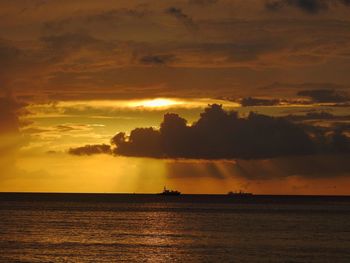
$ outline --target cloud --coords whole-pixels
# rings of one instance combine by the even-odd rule
[[[271,106],[278,105],[280,104],[280,100],[276,99],[266,99],[250,97],[246,97],[241,100],[241,104],[243,107],[250,106]]]
[[[254,87],[265,85],[274,81],[324,82],[337,80],[344,85],[350,81],[345,72],[348,67],[349,47],[349,22],[343,13],[331,13],[327,18],[309,19],[293,13],[287,16],[271,18],[266,12],[261,12],[261,5],[249,1],[241,2],[220,1],[216,4],[211,0],[187,0],[182,3],[174,4],[159,2],[152,4],[117,3],[105,2],[102,7],[96,4],[81,5],[78,13],[74,4],[65,4],[58,13],[56,4],[49,2],[31,14],[22,15],[20,20],[14,20],[10,11],[23,8],[26,4],[17,3],[6,9],[7,4],[3,3],[0,8],[6,17],[1,26],[2,37],[7,39],[0,41],[0,74],[17,83],[11,84],[19,93],[52,98],[98,98],[109,97],[112,92],[115,98],[138,96],[150,97],[163,96],[163,91],[172,96],[195,96],[212,97],[219,91],[222,95],[238,94],[239,97],[252,96],[270,96],[271,94],[253,94]],[[165,88],[139,93],[139,88],[156,86]],[[200,28],[195,37],[187,32],[186,28]],[[171,67],[150,67],[157,65],[171,65]],[[199,8],[203,5],[212,8]],[[241,90],[240,86],[248,87]]]
[[[304,115],[289,115],[285,117],[289,119],[290,120],[294,120],[292,121],[299,120],[340,120],[349,121],[350,119],[350,115],[335,115],[329,112],[325,111],[317,111],[313,110],[313,111],[308,112]]]
[[[19,66],[21,62],[24,63],[21,61],[22,55],[23,57],[23,52],[10,41],[7,41],[3,39],[0,39],[0,91],[6,86],[7,88],[8,83],[11,78],[10,73]]]
[[[70,55],[72,51],[73,53],[83,48],[87,48],[98,51],[102,52],[106,52],[114,47],[115,47],[112,43],[101,40],[90,35],[85,33],[79,32],[75,32],[73,33],[68,33],[52,35],[46,35],[42,36],[40,40],[44,44],[46,49],[43,50],[43,52],[47,52],[51,55],[59,56],[61,59],[65,59],[65,56]]]
[[[128,137],[123,131],[116,134],[111,140],[111,148],[107,147],[101,150],[98,146],[87,146],[72,149],[69,153],[83,154],[108,153],[125,156],[146,157],[173,159],[179,158],[190,159],[205,159],[209,160],[226,159],[258,159],[317,154],[321,153],[326,154],[350,153],[350,141],[347,125],[334,125],[325,129],[305,122],[318,117],[313,115],[299,116],[290,115],[283,117],[272,117],[252,112],[246,117],[239,117],[237,112],[224,110],[221,105],[212,104],[201,113],[199,119],[191,125],[187,125],[187,120],[174,113],[166,113],[159,129],[151,128],[134,128]],[[344,121],[344,118],[340,118],[321,112],[319,119]]]
[[[280,0],[278,1],[271,1],[267,2],[266,7],[267,9],[272,10],[278,10],[286,6],[294,7],[302,10],[305,12],[313,14],[316,13],[320,12],[322,10],[327,10],[328,8],[328,1],[322,0]]]
[[[61,133],[68,132],[77,131],[81,132],[82,131],[87,131],[91,130],[91,126],[84,124],[61,124],[56,126],[55,129],[56,130]]]
[[[248,118],[239,118],[237,112],[227,112],[222,109],[221,105],[214,104],[205,109],[201,115],[200,119],[191,126],[188,126],[186,120],[180,117],[176,114],[166,114],[159,130],[151,128],[138,128],[132,131],[128,139],[124,133],[119,133],[112,139],[112,143],[117,147],[115,151],[117,154],[129,156],[139,156],[165,158],[217,159],[224,159],[241,158],[245,159],[264,158],[268,158],[281,156],[309,154],[313,152],[314,146],[312,141],[305,131],[296,125],[283,119],[270,117],[251,112]]]
[[[348,140],[346,137],[350,137],[350,114],[338,113],[338,115],[336,110],[332,114],[332,108],[317,109],[317,107],[312,107],[311,109],[298,111],[294,111],[294,113],[284,116],[283,118],[297,124],[301,125],[305,131],[313,137],[316,141],[316,147],[321,148],[321,152],[334,152],[336,151],[334,143],[334,139],[339,135],[344,136],[344,145],[348,145],[345,147],[350,147]],[[305,113],[300,115],[300,112]]]
[[[24,143],[23,137],[21,139],[20,128],[21,124],[19,120],[19,117],[24,110],[25,104],[19,102],[8,93],[5,97],[0,97],[0,170],[2,167],[1,161],[2,163],[3,158],[8,158],[17,152],[17,151]],[[13,164],[12,160],[6,164],[11,167]]]
[[[165,65],[174,61],[176,56],[169,54],[165,55],[150,55],[141,57],[139,61],[140,61],[141,64],[150,65]]]
[[[190,0],[188,1],[190,5],[206,6],[209,6],[217,3],[219,1],[217,0]]]
[[[268,85],[261,87],[260,89],[269,91],[270,92],[284,91],[283,92],[290,90],[293,92],[296,90],[301,90],[322,89],[346,89],[349,87],[346,85],[340,85],[335,83],[323,82],[315,82],[295,83],[287,83],[275,82]]]
[[[338,91],[334,89],[316,89],[314,90],[303,90],[298,92],[297,94],[298,96],[309,97],[313,102],[320,103],[337,103],[348,102],[350,101],[350,97],[349,96],[346,92],[342,91]]]
[[[20,110],[24,108],[25,104],[17,102],[12,96],[8,94],[9,95],[3,96],[5,97],[0,97],[0,134],[3,133],[17,133],[19,130],[20,123],[19,122],[18,117]]]
[[[291,7],[299,9],[307,13],[312,14],[316,14],[322,11],[328,10],[329,9],[331,5],[338,4],[344,5],[346,6],[350,5],[350,1],[346,0],[273,0],[271,1],[267,1],[265,5],[265,7],[269,10],[273,11],[277,11],[285,7]]]
[[[349,157],[348,155],[332,155],[313,155],[305,156],[285,157],[266,160],[236,160],[236,170],[238,170],[243,177],[253,179],[269,179],[283,177],[300,176],[312,178],[327,177],[332,177],[344,175],[348,176],[350,173],[350,163],[347,161]]]
[[[49,132],[52,130],[43,128],[36,127],[29,127],[31,128],[27,128],[21,131],[25,134],[37,134]]]
[[[320,112],[308,112],[307,114],[303,115],[290,115],[285,118],[289,118],[288,119],[293,121],[302,120],[332,120],[336,118],[338,118],[338,116],[336,116],[328,112],[322,111]]]
[[[87,145],[80,147],[74,148],[70,148],[68,152],[69,152],[69,154],[81,156],[84,155],[103,154],[110,154],[111,152],[111,150],[110,145],[102,144],[98,144],[94,145]]]
[[[94,12],[85,13],[81,14],[73,14],[73,15],[45,22],[43,28],[45,32],[67,32],[73,29],[78,30],[78,29],[87,25],[89,29],[93,32],[97,27],[101,27],[104,31],[107,28],[111,28],[122,25],[124,21],[129,18],[137,20],[144,18],[152,12],[143,8],[137,8],[133,9],[129,8],[112,8],[114,9],[102,10],[103,11],[98,10]]]
[[[0,40],[0,64],[2,69],[12,63],[14,60],[20,56],[20,50],[6,41],[1,39]]]
[[[48,1],[46,0],[40,0],[36,1],[33,1],[27,4],[31,4],[26,7],[23,7],[20,12],[20,14],[23,13],[31,11],[34,11],[41,7],[46,5]]]
[[[304,84],[282,84],[276,83],[263,88],[261,89],[274,91],[275,94],[280,93],[285,94],[285,98],[271,98],[247,97],[240,99],[240,102],[243,107],[248,106],[261,106],[292,105],[308,105],[320,103],[332,103],[332,106],[348,106],[350,101],[350,97],[343,87],[341,85],[329,84],[308,83]],[[286,92],[293,92],[294,89],[301,89],[296,94],[297,96],[305,98],[288,98],[288,93]],[[222,97],[222,99],[232,101],[237,101],[237,99],[230,97]],[[291,93],[290,96],[296,96],[292,93]],[[321,88],[326,87],[328,88]]]
[[[174,17],[179,21],[185,25],[189,30],[193,31],[198,29],[197,25],[196,25],[191,17],[183,12],[181,8],[174,7],[170,7],[165,10],[165,13]]]
[[[335,106],[346,106],[348,103],[350,97],[348,93],[349,85],[345,84],[340,84],[328,82],[310,82],[292,83],[274,82],[270,84],[259,88],[255,91],[262,97],[267,96],[267,94],[273,94],[275,98],[280,100],[281,104],[288,105],[286,104],[299,105],[309,105],[315,103],[331,103]]]
[[[6,87],[17,88],[29,96],[40,92],[39,88],[45,81],[46,87],[51,86],[49,82],[53,79],[54,72],[75,72],[92,67],[96,61],[96,57],[105,57],[112,47],[110,43],[96,38],[84,33],[78,32],[73,33],[48,35],[41,36],[36,42],[32,42],[27,46],[18,41],[10,41],[0,40],[0,78],[1,84],[6,83]],[[31,44],[33,43],[38,46],[34,48]],[[32,93],[25,93],[30,90]],[[61,63],[65,64],[62,68]]]

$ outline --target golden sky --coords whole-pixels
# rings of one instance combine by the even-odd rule
[[[342,0],[312,0],[308,1],[272,0],[231,0],[121,1],[88,0],[80,1],[13,0],[0,2],[0,170],[0,191],[87,192],[159,192],[164,185],[189,193],[222,193],[239,189],[264,194],[350,194],[350,168],[346,160],[349,155],[350,93],[350,3]],[[210,157],[182,155],[178,159],[164,151],[161,158],[139,153],[130,154],[125,152],[84,155],[71,154],[69,150],[90,145],[109,145],[113,136],[120,132],[126,132],[126,139],[135,128],[151,127],[157,132],[166,113],[173,112],[187,120],[187,126],[193,128],[208,104],[221,104],[226,111],[237,111],[242,120],[248,118],[250,111],[285,120],[302,129],[312,141],[317,141],[314,152],[306,154],[257,155],[253,158],[240,155],[223,155]],[[334,134],[342,134],[340,143],[333,145]],[[213,135],[221,123],[209,126],[214,129]],[[252,129],[253,133],[259,138],[259,131]],[[321,139],[331,141],[321,145]]]

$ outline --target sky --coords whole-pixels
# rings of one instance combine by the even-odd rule
[[[50,0],[1,0],[0,5],[0,191],[150,193],[160,192],[165,186],[187,193],[223,193],[241,190],[261,194],[315,194],[350,195],[350,73],[350,0],[170,0],[166,1]]]

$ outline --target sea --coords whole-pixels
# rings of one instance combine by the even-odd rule
[[[244,197],[221,195],[191,195],[169,196],[142,194],[94,194],[0,193],[0,262],[180,262],[339,262],[350,263],[350,197],[342,196],[279,196],[257,195]]]

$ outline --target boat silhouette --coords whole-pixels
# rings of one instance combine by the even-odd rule
[[[159,195],[174,196],[182,195],[180,194],[182,193],[176,190],[170,190],[168,189],[164,186],[163,192],[159,193]]]

